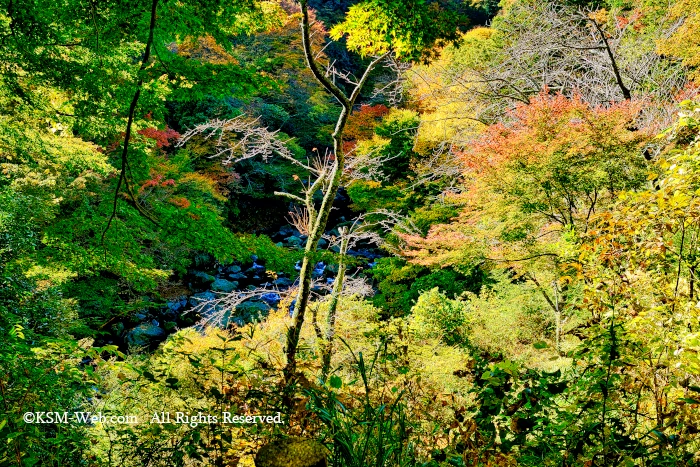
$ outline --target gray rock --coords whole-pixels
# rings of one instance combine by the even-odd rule
[[[226,269],[227,272],[231,274],[241,273],[242,269],[240,266],[236,265],[232,265],[227,268]]]
[[[239,272],[239,273],[228,274],[230,275],[228,277],[235,280],[242,280],[247,278],[247,276]]]
[[[326,239],[322,238],[321,238],[318,243],[318,247],[324,249],[328,246],[329,243]]]
[[[190,297],[189,301],[192,306],[196,306],[202,302],[212,300],[216,298],[216,296],[213,292],[209,291],[198,293]]]
[[[340,253],[340,247],[337,245],[335,245],[331,247],[330,246],[329,250],[334,252],[336,253]]]
[[[280,302],[281,298],[279,294],[275,293],[266,293],[262,295],[261,296],[261,300],[268,304],[269,305],[274,306],[278,303]]]
[[[312,272],[312,277],[320,277],[324,272],[326,267],[325,263],[321,262],[318,262],[315,266]]]
[[[383,256],[375,250],[367,249],[362,249],[352,250],[352,249],[347,252],[348,256],[360,257],[364,257],[370,260],[374,260]]]
[[[273,285],[280,287],[289,287],[293,285],[293,281],[290,279],[282,277],[281,277],[273,281]]]
[[[238,287],[238,283],[234,281],[227,281],[229,280],[219,278],[214,281],[211,285],[212,290],[221,292],[230,293]]]
[[[251,274],[260,274],[265,272],[265,266],[261,265],[258,264],[254,262],[252,266],[247,270],[246,269],[246,273]]]
[[[271,308],[267,303],[259,301],[246,301],[236,307],[235,312],[235,317],[242,319],[244,323],[249,323],[255,320],[261,319],[267,315]]]
[[[290,225],[282,226],[279,230],[279,235],[283,237],[286,237],[298,235],[298,231]]]
[[[190,297],[190,302],[192,306],[196,306],[208,301],[216,299],[217,295],[209,290],[204,292],[196,294]],[[222,308],[212,303],[207,303],[197,310],[202,318],[207,319],[218,313],[222,313]]]
[[[296,236],[290,236],[286,238],[285,237],[284,242],[288,245],[294,247],[300,247],[302,242],[301,238]]]
[[[172,300],[171,300],[166,303],[167,308],[172,311],[177,312],[183,309],[187,304],[188,300],[186,296],[181,296],[177,298]]]
[[[127,333],[126,338],[127,343],[133,346],[147,346],[163,339],[167,336],[166,332],[156,324],[157,320],[152,323],[144,323],[134,328]]]
[[[206,286],[210,284],[215,281],[215,277],[211,275],[201,271],[193,271],[192,274],[194,278],[194,282],[202,285]]]

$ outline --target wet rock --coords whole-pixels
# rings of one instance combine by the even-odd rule
[[[273,285],[277,286],[278,287],[289,287],[293,285],[293,281],[291,279],[283,277],[281,277],[273,281]]]
[[[289,225],[288,225],[281,227],[279,230],[279,235],[283,237],[296,236],[300,233],[296,230],[296,229]]]
[[[213,282],[217,279],[211,275],[201,271],[193,271],[192,273],[193,281],[193,285],[202,287],[206,287]]]
[[[186,296],[181,296],[177,298],[172,300],[171,300],[166,303],[168,310],[176,313],[184,309],[187,305],[188,300]]]
[[[198,293],[190,297],[189,301],[192,306],[196,306],[204,301],[215,300],[216,296],[213,292],[209,291]]]
[[[267,316],[271,308],[267,303],[259,301],[246,301],[235,308],[235,316],[245,324],[257,320],[259,320]]]
[[[162,340],[167,336],[166,332],[158,326],[157,321],[149,323],[144,323],[134,328],[127,333],[126,338],[127,343],[133,346],[149,346]]]
[[[324,273],[326,266],[324,262],[318,262],[315,266],[312,272],[312,277],[320,277]]]
[[[238,286],[238,282],[232,281],[227,281],[229,280],[219,278],[214,281],[211,285],[212,290],[220,292],[229,293],[235,290]]]
[[[294,236],[290,236],[286,238],[285,237],[284,241],[288,246],[295,247],[301,247],[302,241],[300,237]]]
[[[214,316],[223,312],[221,307],[212,303],[205,303],[216,299],[217,295],[213,292],[208,290],[204,292],[196,294],[189,298],[192,306],[202,305],[196,310],[202,319],[210,319]]]
[[[328,240],[321,238],[318,243],[318,248],[326,249],[329,244]]]
[[[139,321],[143,321],[147,319],[148,316],[145,311],[141,311],[139,312],[138,312],[134,315],[135,319]]]
[[[280,302],[281,298],[279,294],[275,293],[266,293],[262,295],[261,296],[261,300],[268,304],[268,305],[275,306]]]
[[[382,255],[376,251],[368,249],[358,249],[356,250],[348,250],[347,254],[350,256],[355,256],[355,257],[359,256],[364,257],[371,260],[382,257]]]
[[[258,264],[255,261],[252,266],[248,269],[246,271],[247,274],[257,275],[265,272],[265,266]]]
[[[233,273],[228,275],[228,276],[230,279],[239,280],[244,280],[248,277],[247,276],[239,272],[240,273]]]
[[[231,265],[226,268],[226,272],[230,274],[234,274],[239,273],[243,270],[242,269],[240,266],[236,265]]]
[[[255,467],[327,467],[327,451],[325,447],[315,440],[299,438],[287,438],[273,441],[263,446],[258,452],[255,458]]]

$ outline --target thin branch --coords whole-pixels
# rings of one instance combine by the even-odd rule
[[[130,104],[121,157],[121,169],[114,195],[113,206],[111,215],[101,237],[101,243],[104,245],[105,236],[111,225],[113,220],[116,216],[119,191],[123,182],[129,183],[126,180],[126,172],[128,164],[128,151],[134,115],[144,82],[143,73],[150,59],[151,47],[153,43],[156,20],[156,13],[158,0],[152,0],[148,39],[146,43],[145,50],[141,65],[138,72],[138,77],[137,88]]]

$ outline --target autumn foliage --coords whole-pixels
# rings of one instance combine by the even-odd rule
[[[434,225],[426,237],[405,236],[408,246],[406,255],[423,264],[444,264],[459,261],[468,249],[477,248],[479,256],[502,258],[516,245],[532,244],[534,238],[541,238],[553,229],[586,229],[591,216],[603,206],[612,202],[619,191],[639,186],[646,178],[646,162],[642,154],[642,146],[652,137],[648,132],[638,129],[635,122],[642,105],[636,102],[623,102],[604,107],[591,107],[578,97],[568,98],[560,94],[552,95],[545,90],[510,113],[508,120],[490,126],[468,146],[455,152],[465,166],[464,177],[468,185],[458,200],[465,205],[457,222],[447,225]]]
[[[161,130],[157,128],[151,127],[139,130],[137,133],[147,138],[155,140],[156,144],[158,148],[170,147],[174,142],[174,141],[181,136],[178,132],[166,126],[165,129]]]
[[[353,113],[348,119],[347,125],[344,134],[345,143],[344,147],[345,151],[350,151],[355,147],[358,141],[371,139],[374,133],[374,129],[380,122],[382,117],[386,116],[389,112],[389,108],[382,104],[376,105],[362,105],[359,110]]]

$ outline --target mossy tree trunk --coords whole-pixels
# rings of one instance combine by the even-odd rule
[[[330,212],[339,187],[345,166],[345,155],[343,151],[343,132],[356,100],[370,73],[384,56],[378,57],[369,64],[359,81],[354,86],[349,96],[342,90],[324,73],[320,69],[311,46],[310,35],[310,25],[307,2],[302,0],[300,4],[302,12],[301,24],[302,40],[307,65],[317,80],[342,106],[333,134],[333,155],[324,169],[320,171],[318,177],[306,192],[306,197],[303,201],[309,213],[309,230],[300,272],[299,286],[292,324],[288,330],[285,350],[286,362],[284,374],[287,383],[293,381],[296,370],[296,355],[305,314],[308,309],[312,285],[312,273],[314,269],[318,244],[325,230]],[[314,193],[319,190],[324,191],[320,208],[315,209],[313,199]]]

